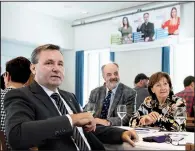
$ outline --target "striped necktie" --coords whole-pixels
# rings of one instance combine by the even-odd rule
[[[74,126],[76,127],[73,127],[73,138],[76,144],[80,151],[89,151],[89,149],[82,136],[79,130],[78,131],[78,127]],[[58,108],[62,115],[68,114],[67,113],[67,111],[65,106],[58,93],[54,93],[51,95],[51,99],[52,97],[56,102],[56,104]]]

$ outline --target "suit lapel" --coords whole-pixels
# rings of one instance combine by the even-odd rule
[[[68,98],[68,94],[67,96],[63,91],[59,90],[60,95],[61,95],[65,102],[66,102],[73,112],[73,113],[77,113],[77,109],[76,109],[73,101],[75,101],[69,97]]]
[[[100,87],[99,96],[97,101],[96,102],[97,106],[95,107],[97,108],[95,116],[96,115],[98,118],[100,116],[103,104],[103,100],[105,99],[106,95],[106,88],[107,87],[104,86]]]
[[[110,109],[110,113],[109,111],[108,116],[109,118],[113,112],[117,107],[118,103],[120,100],[122,93],[123,89],[122,91],[122,85],[123,84],[119,83],[117,90],[116,90],[114,98]]]
[[[58,111],[50,98],[47,94],[42,88],[35,80],[30,86],[30,88],[35,97],[39,100],[44,104],[46,108],[56,115],[60,115]]]

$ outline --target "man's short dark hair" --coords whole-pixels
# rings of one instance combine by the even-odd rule
[[[19,57],[15,58],[11,60],[6,63],[6,72],[8,72],[11,77],[11,80],[14,82],[22,83],[26,83],[28,80],[31,73],[30,66],[31,63],[30,62],[27,58],[23,57]]]
[[[1,76],[1,89],[4,90],[5,88],[4,76],[3,78],[4,74],[3,73]]]
[[[144,80],[145,79],[149,80],[149,78],[143,73],[138,74],[135,78],[134,83],[137,84],[140,80]]]
[[[192,82],[195,82],[195,77],[193,76],[189,76],[185,78],[183,82],[184,86],[185,87],[189,86]]]
[[[38,62],[38,58],[39,54],[43,51],[52,50],[59,50],[60,52],[60,47],[58,45],[50,44],[47,44],[40,46],[34,49],[34,50],[31,55],[31,61],[33,64],[37,64]]]

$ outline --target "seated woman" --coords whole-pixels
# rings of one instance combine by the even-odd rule
[[[169,131],[175,130],[179,130],[179,126],[178,124],[174,119],[174,114],[176,107],[180,107],[184,106],[185,108],[185,100],[181,98],[174,95],[173,94],[172,89],[172,85],[171,80],[168,74],[164,72],[157,72],[150,77],[148,86],[148,90],[150,94],[150,96],[145,98],[144,102],[142,103],[137,111],[130,120],[130,126],[132,127],[145,125],[159,127],[164,128]],[[185,130],[185,120],[180,126],[181,126],[181,130]]]

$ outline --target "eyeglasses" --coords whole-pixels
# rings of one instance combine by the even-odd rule
[[[171,134],[165,134],[166,138],[165,137],[165,141],[167,144],[171,144],[175,146],[185,146],[185,144],[180,144],[179,142],[185,138],[182,136]]]

